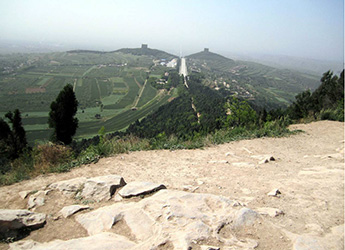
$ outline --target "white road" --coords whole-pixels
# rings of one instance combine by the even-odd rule
[[[183,56],[181,59],[181,63],[180,67],[179,72],[180,75],[184,75],[184,83],[187,88],[189,88],[188,84],[187,86],[186,76],[188,75],[186,63],[186,60]]]

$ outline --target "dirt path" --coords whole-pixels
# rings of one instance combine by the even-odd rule
[[[146,86],[147,80],[148,79],[146,79],[143,85],[140,90],[139,95],[135,101],[135,102],[133,106],[133,107],[137,107],[139,101]]]
[[[285,215],[267,219],[276,227],[292,237],[293,235],[310,234],[323,237],[331,232],[333,227],[344,224],[344,123],[326,121],[307,124],[293,125],[291,129],[300,129],[306,132],[285,138],[265,138],[239,141],[203,149],[193,150],[133,152],[102,159],[96,164],[84,166],[67,173],[57,175],[51,174],[13,185],[0,188],[0,208],[26,208],[26,203],[20,199],[18,192],[25,190],[36,190],[56,181],[74,178],[80,176],[90,177],[101,175],[115,174],[123,176],[126,182],[137,181],[150,181],[165,184],[168,189],[174,189],[183,190],[184,186],[190,185],[196,188],[195,192],[217,194],[246,203],[248,207],[255,210],[261,207],[271,207],[281,209]],[[45,229],[46,231],[32,233],[30,237],[38,241],[58,237],[65,239],[79,237],[82,231],[68,230],[69,234],[64,236],[52,236],[52,230]],[[273,188],[278,188],[282,193],[280,198],[266,196]],[[277,160],[262,164],[258,163],[265,155],[272,156]],[[57,207],[46,208],[44,206],[36,211],[56,213]],[[290,249],[292,243],[287,240],[288,248],[281,245],[280,249]]]

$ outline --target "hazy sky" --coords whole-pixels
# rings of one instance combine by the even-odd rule
[[[148,43],[149,47],[161,49],[177,53],[181,49],[184,53],[197,52],[208,46],[211,51],[225,51],[241,53],[258,53],[277,54],[331,60],[344,60],[344,0],[120,0],[0,0],[0,39],[60,43],[78,48],[113,50],[124,47],[138,47],[143,43]]]

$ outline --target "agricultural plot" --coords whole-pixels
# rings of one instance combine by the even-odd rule
[[[151,100],[155,97],[157,93],[157,89],[154,88],[150,85],[152,84],[146,84],[141,96],[138,102],[137,107],[141,107],[145,104]]]
[[[127,93],[119,102],[112,105],[107,105],[103,107],[106,109],[122,109],[133,104],[138,94],[139,88],[134,78],[125,78],[124,80],[126,85],[128,89],[128,91]]]
[[[137,119],[141,119],[150,112],[169,100],[169,95],[156,95],[158,91],[150,85],[144,85],[148,72],[153,64],[152,57],[148,56],[140,56],[118,52],[107,53],[73,52],[64,52],[62,53],[36,54],[28,54],[5,56],[0,56],[0,114],[3,118],[5,113],[17,108],[21,111],[23,123],[29,141],[32,145],[36,140],[48,140],[52,132],[47,123],[51,102],[55,100],[58,94],[66,84],[72,84],[79,103],[77,115],[79,122],[78,134],[79,138],[96,135],[100,127],[105,126],[108,133],[126,127]],[[165,70],[160,65],[157,70],[158,75]],[[130,109],[136,104],[138,109],[134,111]]]

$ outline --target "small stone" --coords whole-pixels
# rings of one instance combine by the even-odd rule
[[[261,207],[263,208],[259,208],[256,210],[260,213],[259,214],[263,215],[267,215],[271,217],[276,217],[280,215],[282,215],[285,213],[281,210],[276,208],[265,207]]]
[[[264,164],[269,162],[269,160],[268,159],[264,159],[264,160],[259,161],[259,164]]]
[[[183,187],[183,191],[188,191],[193,193],[194,192],[198,189],[199,189],[198,185],[197,187],[190,185],[186,185],[184,186]]]
[[[262,157],[264,156],[253,156],[253,158],[258,158],[260,159],[261,157],[261,162],[260,160],[258,164],[263,164],[267,163],[271,161],[275,161],[275,158],[273,156],[269,156],[265,155],[267,156]]]
[[[204,182],[200,180],[199,181],[198,179],[197,184],[200,185],[204,184]]]
[[[279,197],[279,193],[280,195],[281,193],[279,189],[274,189],[266,195],[269,195],[267,196]]]
[[[72,205],[71,206],[67,206],[61,209],[59,213],[65,218],[67,218],[76,213],[82,210],[88,209],[90,207],[88,206]]]
[[[47,193],[47,191],[42,191],[42,190],[30,195],[28,202],[28,208],[31,209],[35,207],[43,206],[45,202],[45,197]]]
[[[217,164],[217,163],[221,164],[225,164],[230,163],[226,160],[220,160],[216,161],[218,160],[214,160],[212,161],[208,161],[208,163]]]
[[[19,191],[19,196],[23,199],[27,198],[27,197],[30,193],[32,191],[21,191],[20,193]]]

